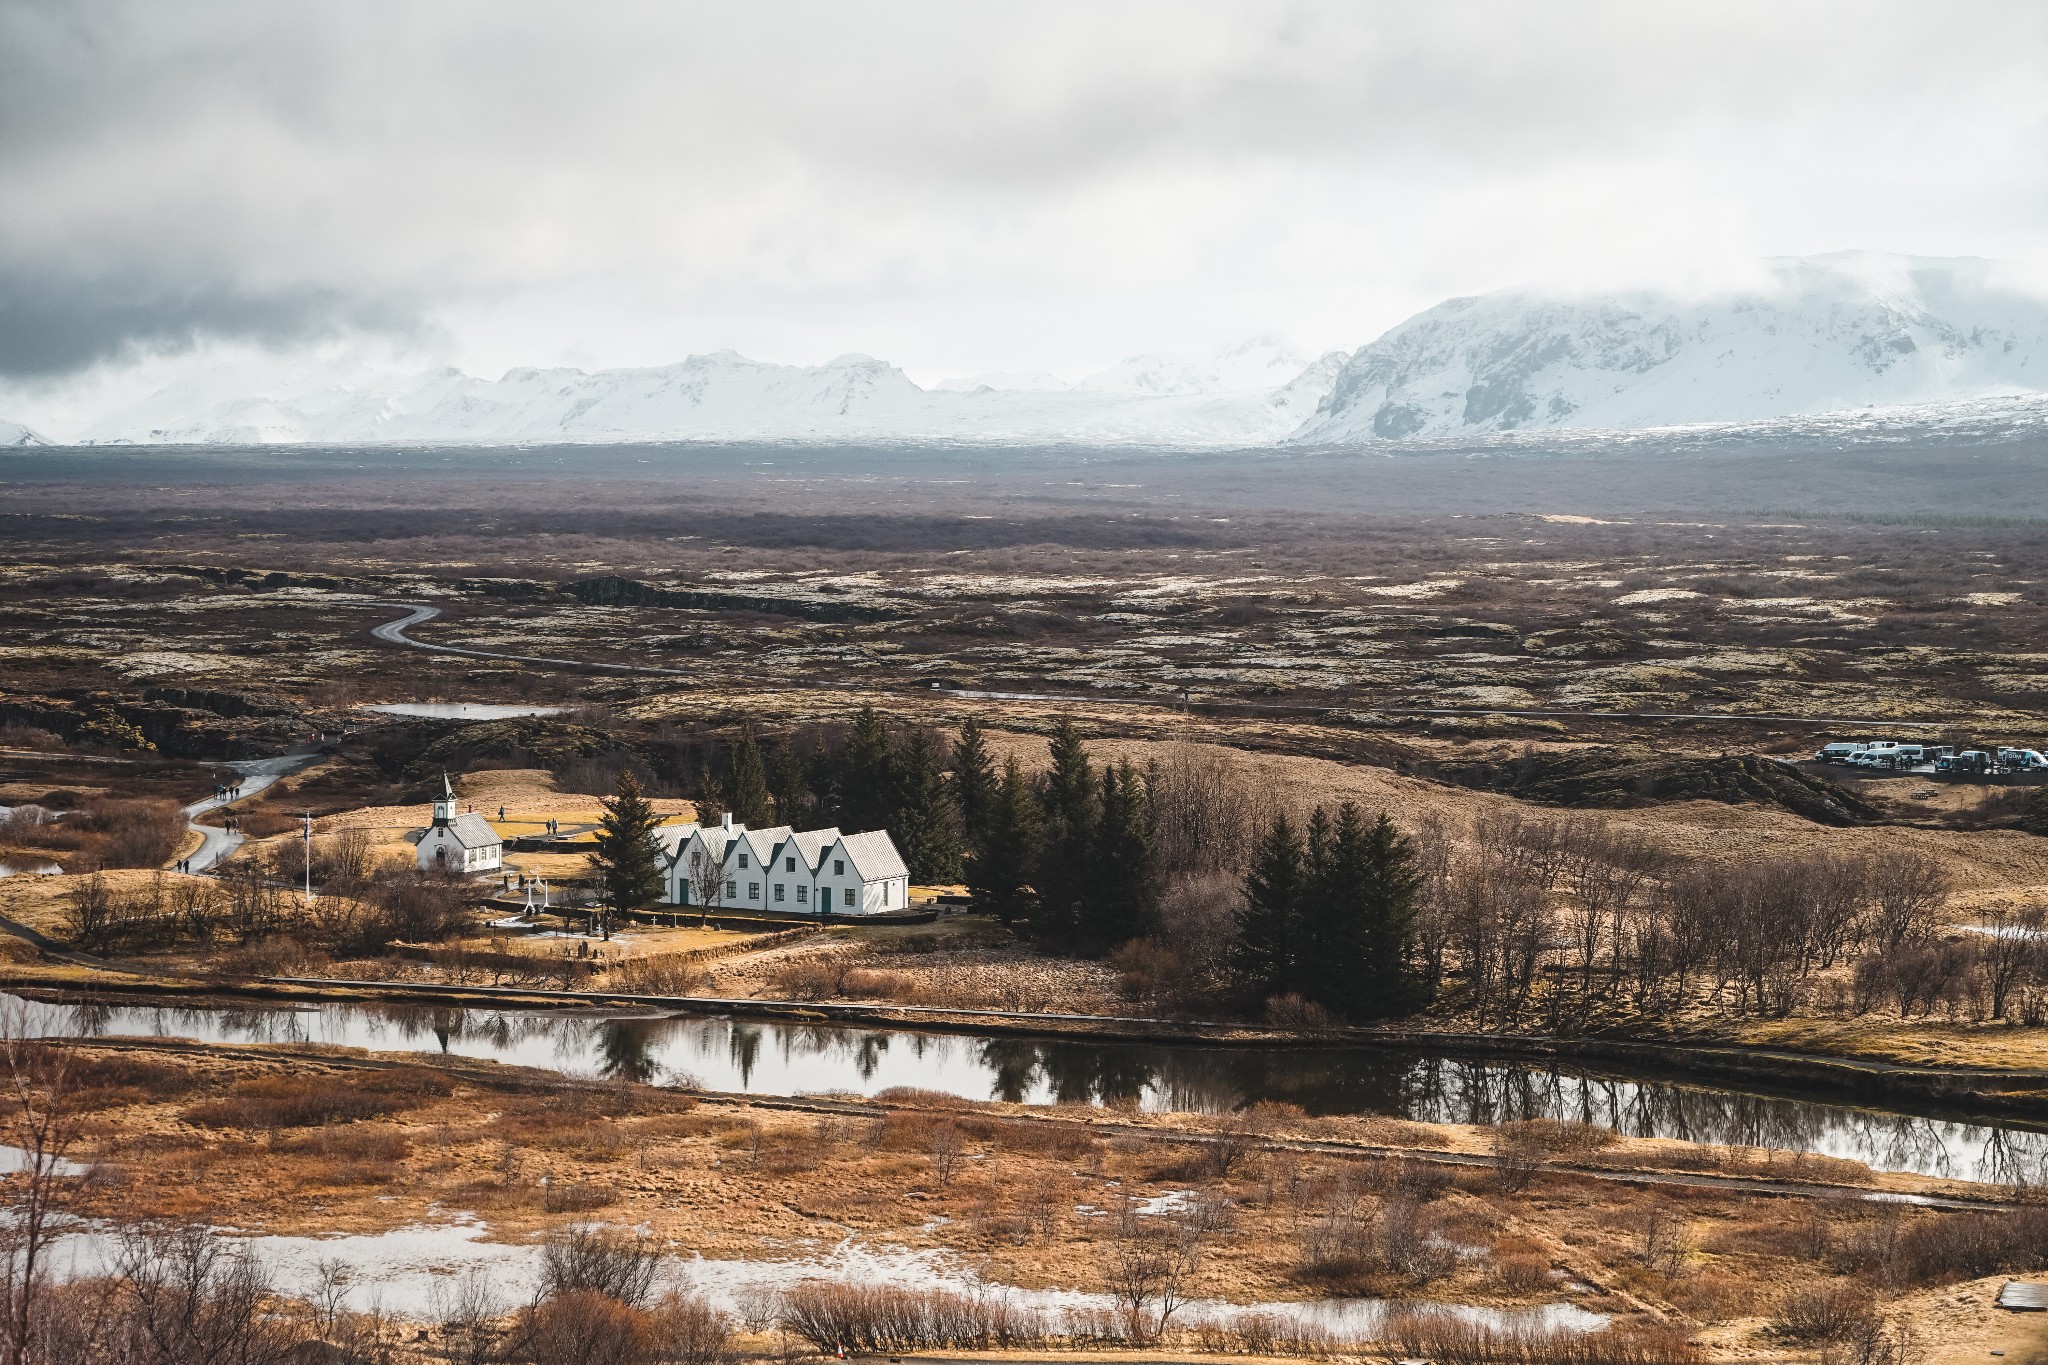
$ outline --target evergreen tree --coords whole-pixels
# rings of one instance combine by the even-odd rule
[[[1413,921],[1421,880],[1412,848],[1383,814],[1369,827],[1358,807],[1348,802],[1340,806],[1334,826],[1319,816],[1321,831],[1312,823],[1300,937],[1299,982],[1303,994],[1344,1017],[1358,1019],[1389,1016],[1411,1009],[1418,999],[1412,960]]]
[[[1358,1017],[1383,1017],[1412,1011],[1426,1002],[1427,988],[1416,968],[1415,921],[1424,878],[1414,848],[1383,811],[1365,834],[1361,861],[1363,876],[1358,895],[1362,919],[1360,981],[1364,989],[1353,999],[1352,1012]]]
[[[1311,821],[1306,860],[1308,873],[1301,913],[1297,980],[1301,994],[1341,1015],[1350,1013],[1344,1006],[1360,987],[1354,978],[1364,956],[1357,890],[1364,875],[1361,864],[1364,827],[1358,808],[1351,802],[1341,804],[1334,823],[1319,808]]]
[[[894,762],[898,785],[898,805],[891,831],[908,868],[912,883],[929,884],[954,882],[960,874],[960,842],[957,819],[944,774],[940,739],[929,727],[913,727],[906,736]]]
[[[1091,875],[1096,871],[1095,848],[1100,815],[1100,789],[1088,754],[1070,718],[1062,716],[1050,741],[1051,767],[1043,782],[1044,833],[1041,841],[1039,865],[1033,881],[1039,905],[1032,918],[1033,936],[1059,946],[1076,947],[1084,936]]]
[[[1297,949],[1306,883],[1306,868],[1301,839],[1284,815],[1277,815],[1255,850],[1251,867],[1244,881],[1244,905],[1239,914],[1231,954],[1232,970],[1239,980],[1260,999],[1300,989]]]
[[[1138,772],[1127,761],[1104,771],[1099,790],[1099,814],[1096,826],[1091,877],[1082,900],[1081,939],[1099,945],[1118,946],[1145,933],[1151,921],[1152,899],[1150,808],[1146,788]]]
[[[1040,816],[1038,800],[1017,759],[1008,758],[991,792],[982,831],[967,869],[967,881],[975,908],[1008,924],[1035,914],[1035,900],[1030,883],[1039,858]]]
[[[952,764],[952,795],[959,814],[962,833],[970,845],[981,838],[988,810],[994,799],[997,774],[979,722],[970,716],[962,725],[953,749]]]
[[[886,720],[876,708],[867,705],[858,712],[838,762],[838,822],[849,833],[888,829],[891,825],[897,805],[897,782],[892,744]]]
[[[767,784],[775,808],[775,823],[800,829],[808,827],[814,799],[803,763],[788,742],[776,747],[767,769]]]
[[[752,828],[770,827],[775,823],[773,803],[761,754],[750,727],[745,727],[732,751],[724,787],[725,804],[737,822]]]
[[[596,849],[590,861],[601,877],[605,904],[615,911],[632,911],[659,899],[663,890],[663,878],[655,832],[661,821],[643,795],[637,778],[629,768],[620,775],[615,795],[602,803],[602,812],[597,831]]]

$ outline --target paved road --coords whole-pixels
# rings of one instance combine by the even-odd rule
[[[1384,706],[1363,701],[1351,707],[1252,702],[1226,698],[1114,697],[931,687],[928,694],[947,698],[1169,708],[1176,705],[1225,709],[1328,714],[1342,710],[1369,710],[1382,715],[1466,717],[1501,716],[1522,718],[1732,721],[1819,726],[1830,729],[1881,730],[1942,727],[1954,721],[1795,716],[1772,713],[1722,712],[1679,713],[1556,709],[1504,710],[1500,709]],[[406,608],[404,617],[373,628],[370,633],[377,639],[408,647],[463,656],[606,672],[684,677],[695,675],[688,670],[532,656],[429,643],[412,638],[406,631],[439,615],[440,607],[423,604],[368,601],[364,604]],[[814,682],[789,685],[813,688],[872,689],[880,684]]]
[[[467,657],[520,662],[593,671],[672,676],[693,676],[687,670],[531,656],[424,642],[413,638],[406,633],[412,627],[432,619],[440,614],[441,608],[432,605],[408,603],[373,602],[365,604],[405,607],[407,614],[399,619],[373,628],[370,633],[379,640],[418,649]]]
[[[208,812],[225,809],[254,797],[284,776],[306,766],[319,757],[317,753],[283,755],[264,759],[234,761],[226,765],[241,776],[240,795],[233,799],[210,797],[184,807],[190,829],[202,835],[202,845],[187,861],[188,870],[196,873],[213,869],[244,843],[244,835],[229,832],[217,826],[198,823],[198,817]]]

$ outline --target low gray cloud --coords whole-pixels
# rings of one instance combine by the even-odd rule
[[[727,344],[797,359],[862,348],[928,367],[1022,368],[1097,360],[1246,328],[1356,344],[1417,306],[1550,270],[1658,269],[1669,257],[1864,247],[2048,258],[2048,8],[2029,3],[1923,4],[1916,0],[1359,4],[1352,0],[1045,0],[1009,5],[933,0],[555,4],[552,0],[304,5],[262,0],[16,0],[0,5],[0,376],[47,376],[222,340],[288,346],[358,331],[395,336],[437,322],[474,363],[547,362],[567,353],[632,364]]]
[[[74,280],[44,272],[24,277],[0,275],[0,374],[29,378],[66,374],[98,363],[128,359],[143,351],[157,354],[185,351],[213,340],[249,341],[279,347],[329,339],[350,331],[404,333],[418,326],[418,312],[406,306],[305,283],[260,293],[234,281],[184,282],[144,273]]]

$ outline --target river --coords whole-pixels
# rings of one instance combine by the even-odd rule
[[[1864,1162],[1876,1170],[2005,1183],[2018,1177],[2037,1184],[2048,1165],[2048,1134],[2000,1123],[1777,1096],[1600,1067],[1485,1060],[1367,1047],[1262,1048],[997,1038],[827,1024],[766,1022],[687,1014],[636,1015],[330,1003],[304,1007],[26,1002],[34,1027],[43,1033],[82,1036],[140,1035],[235,1043],[307,1043],[482,1058],[580,1076],[675,1084],[758,1095],[873,1095],[899,1086],[1023,1104],[1132,1102],[1149,1109],[1219,1113],[1266,1099],[1295,1104],[1312,1114],[1384,1115],[1426,1122],[1483,1123],[1538,1117],[1582,1120],[1623,1134],[1821,1154]]]

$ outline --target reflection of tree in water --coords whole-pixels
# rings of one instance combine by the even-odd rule
[[[659,1030],[659,1021],[638,1018],[605,1020],[599,1026],[600,1073],[610,1079],[649,1084],[655,1077],[658,1069],[653,1056],[652,1043]]]
[[[742,1089],[750,1089],[752,1076],[759,1059],[763,1038],[763,1029],[758,1026],[734,1024],[730,1026],[730,1036],[728,1046],[729,1055],[738,1070]]]
[[[1153,1107],[1216,1113],[1268,1099],[1293,1103],[1314,1114],[1384,1114],[1431,1122],[1484,1124],[1539,1116],[1579,1120],[1629,1135],[1839,1155],[1877,1167],[2035,1187],[2048,1184],[2048,1135],[1673,1084],[1375,1049],[1239,1049],[961,1038],[815,1025],[743,1025],[724,1019],[619,1019],[404,1005],[327,1005],[313,1009],[27,1002],[37,1031],[87,1037],[118,1033],[266,1042],[376,1042],[388,1037],[509,1057],[531,1043],[550,1047],[561,1069],[646,1082],[671,1061],[715,1063],[722,1051],[743,1088],[752,1089],[770,1032],[785,1062],[815,1058],[846,1069],[846,1090],[868,1085],[889,1065],[916,1084],[1004,1101],[1100,1102],[1141,1098]]]

